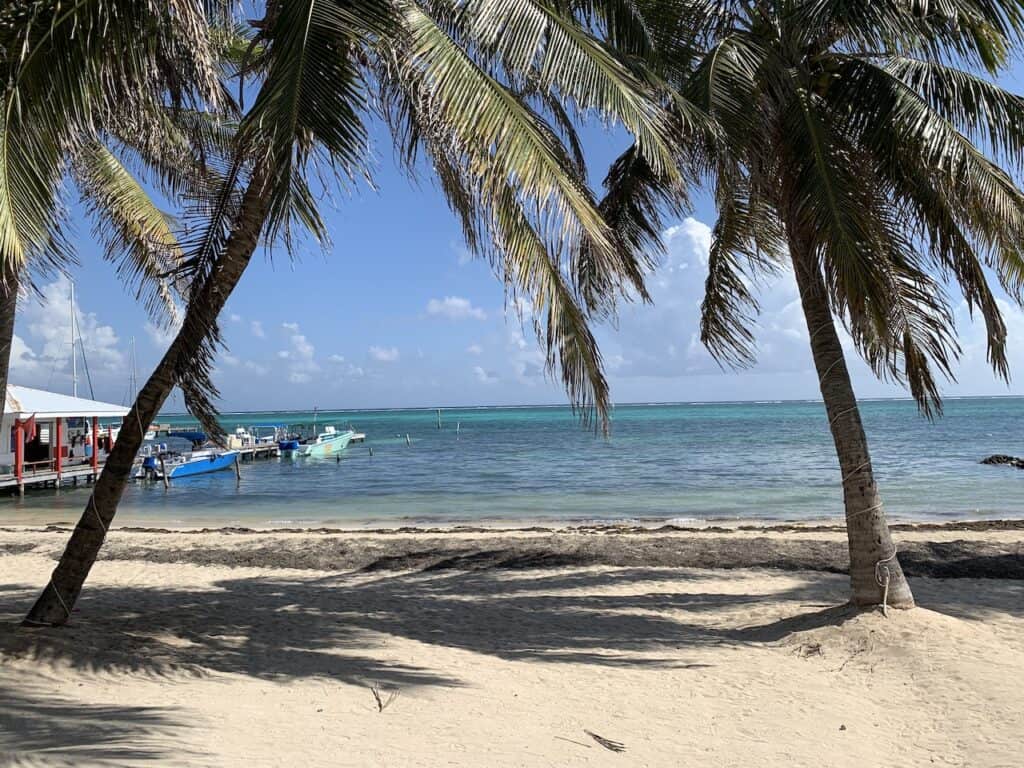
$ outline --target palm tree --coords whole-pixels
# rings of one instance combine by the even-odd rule
[[[947,286],[954,285],[987,325],[988,359],[998,375],[1007,377],[1006,330],[986,269],[991,269],[1018,303],[1024,286],[1024,196],[1009,174],[1024,158],[1024,100],[992,83],[1024,30],[1024,3],[963,0],[951,4],[878,0],[687,0],[666,4],[640,2],[657,43],[662,75],[715,120],[720,134],[707,144],[688,146],[682,160],[710,175],[717,209],[701,323],[702,340],[721,362],[741,367],[754,360],[757,302],[751,285],[761,275],[792,267],[805,315],[812,354],[841,470],[849,545],[853,604],[909,607],[914,604],[890,536],[836,320],[877,375],[907,385],[926,416],[941,412],[938,376],[951,378],[959,352]],[[624,168],[625,157],[609,177],[609,204],[633,227],[657,233],[659,221],[650,208],[624,207],[638,189],[648,196],[666,193],[658,174]]]
[[[569,115],[593,112],[620,122],[636,139],[639,156],[663,178],[675,177],[672,149],[687,122],[671,118],[661,107],[653,85],[618,56],[614,43],[638,44],[645,31],[630,2],[549,3],[544,0],[467,3],[457,0],[293,0],[267,2],[238,73],[240,92],[256,93],[236,133],[235,153],[218,194],[200,202],[197,212],[204,225],[191,228],[184,277],[191,286],[182,328],[140,393],[51,580],[25,621],[32,624],[61,624],[67,620],[115,513],[144,432],[175,385],[182,390],[187,407],[215,435],[218,431],[210,371],[218,340],[217,318],[260,243],[283,242],[289,248],[300,231],[323,243],[327,236],[311,190],[310,167],[331,168],[344,184],[369,175],[366,120],[376,114],[391,129],[399,156],[412,172],[429,163],[474,252],[490,260],[510,291],[530,297],[551,370],[558,368],[571,400],[586,418],[606,425],[608,392],[597,347],[589,327],[589,314],[611,312],[617,296],[643,291],[641,266],[605,219],[587,185]]]
[[[12,3],[0,11],[0,162],[0,392],[6,391],[18,295],[33,288],[34,277],[73,264],[76,256],[63,234],[67,211],[61,203],[61,181],[70,176],[94,222],[94,230],[107,259],[116,263],[119,275],[136,290],[158,322],[174,315],[174,283],[168,277],[179,264],[182,252],[176,238],[174,218],[164,211],[149,191],[153,188],[172,198],[198,194],[208,185],[211,172],[204,157],[216,149],[215,134],[203,125],[205,119],[185,102],[200,94],[216,105],[217,46],[225,43],[209,39],[207,17],[222,19],[192,0],[176,0],[160,7],[134,3],[117,4],[95,0],[78,4],[70,14],[60,3]],[[118,47],[131,49],[123,57]]]

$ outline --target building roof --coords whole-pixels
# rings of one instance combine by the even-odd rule
[[[26,418],[35,414],[39,419],[52,418],[81,417],[124,417],[130,410],[126,407],[22,386],[8,385],[6,393],[6,405],[3,416]]]

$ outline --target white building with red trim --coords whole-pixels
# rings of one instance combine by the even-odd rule
[[[118,424],[130,410],[126,407],[22,386],[8,385],[0,435],[0,487],[16,486],[22,491],[26,485],[60,485],[64,480],[95,479],[117,435],[117,426],[101,428],[100,419]]]

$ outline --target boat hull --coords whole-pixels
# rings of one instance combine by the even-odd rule
[[[344,451],[351,439],[354,433],[350,432],[345,432],[328,439],[315,443],[300,445],[297,452],[301,456],[312,458],[319,458],[332,457]]]
[[[234,467],[238,455],[238,451],[228,451],[226,452],[192,460],[168,469],[168,479],[176,479],[229,470]]]

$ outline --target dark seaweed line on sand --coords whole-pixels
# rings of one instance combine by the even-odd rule
[[[344,536],[397,536],[413,534],[443,535],[447,534],[558,533],[663,534],[684,533],[707,534],[726,534],[738,531],[775,533],[844,532],[846,527],[841,524],[816,524],[781,523],[772,525],[748,524],[733,526],[717,526],[691,527],[668,524],[656,527],[615,524],[596,524],[561,526],[544,526],[538,525],[515,527],[453,525],[442,527],[405,526],[382,528],[334,528],[328,527],[306,528],[283,527],[279,528],[255,528],[240,526],[189,528],[174,528],[127,526],[114,528],[120,533],[162,534],[297,534]],[[1024,519],[1001,519],[970,521],[902,523],[889,525],[894,532],[923,532],[944,531],[979,532],[1024,530]],[[71,532],[71,523],[61,522],[35,528],[27,527],[0,527],[0,532],[41,532],[54,533]]]
[[[101,555],[104,559],[242,567],[293,568],[335,572],[440,571],[474,571],[597,566],[717,569],[764,568],[788,571],[819,571],[844,574],[848,566],[847,545],[841,541],[722,537],[640,539],[611,536],[591,537],[553,536],[531,539],[490,535],[486,538],[455,541],[450,539],[400,538],[356,541],[332,538],[293,541],[283,540],[244,546],[197,546],[174,548],[133,545],[130,540],[111,542]],[[899,555],[907,575],[943,578],[977,578],[1024,579],[1024,544],[962,540],[949,542],[902,542]]]

